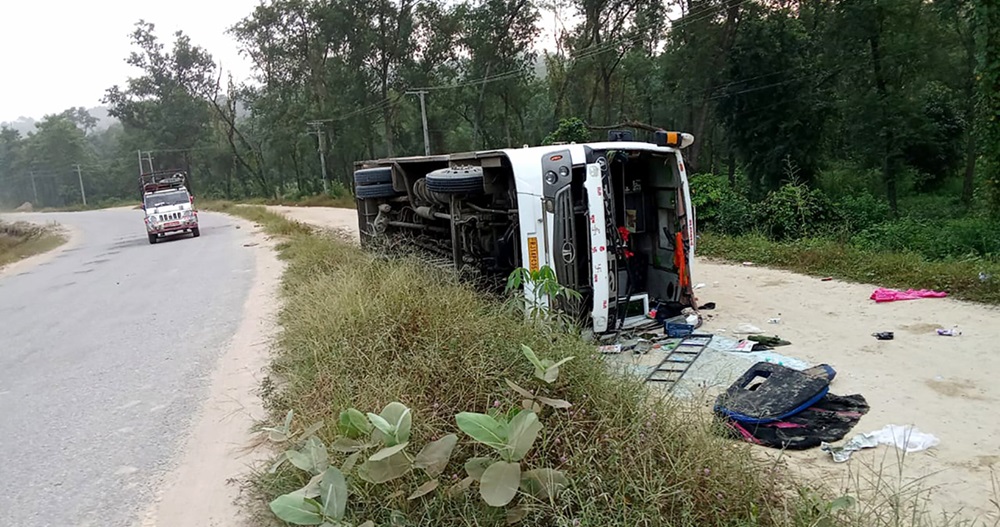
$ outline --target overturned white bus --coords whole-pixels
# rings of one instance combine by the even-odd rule
[[[612,141],[383,159],[359,162],[354,177],[362,245],[369,245],[380,240],[418,247],[449,259],[458,270],[471,266],[479,272],[504,277],[521,266],[533,270],[549,265],[561,285],[581,293],[583,301],[565,307],[599,334],[618,330],[626,319],[647,314],[651,306],[695,307],[690,278],[695,246],[695,216],[681,151],[695,140],[690,134],[658,131],[652,143],[633,141],[629,132],[611,132]]]

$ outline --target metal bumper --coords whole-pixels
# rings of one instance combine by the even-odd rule
[[[150,234],[161,234],[192,229],[198,227],[198,220],[193,218],[191,219],[186,219],[171,221],[155,225],[147,225],[147,232]]]

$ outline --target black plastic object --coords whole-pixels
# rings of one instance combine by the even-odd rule
[[[774,422],[796,414],[814,404],[827,394],[830,382],[835,375],[835,371],[827,365],[822,365],[806,371],[799,371],[770,362],[759,362],[742,375],[738,380],[716,399],[714,412],[742,424],[760,424]]]
[[[727,422],[732,436],[752,443],[769,447],[793,450],[801,450],[815,447],[824,442],[830,443],[842,440],[869,410],[869,405],[863,396],[859,394],[840,396],[828,393],[820,401],[797,414],[777,422],[762,424],[741,424],[731,420]]]
[[[632,131],[622,130],[612,130],[608,132],[608,141],[616,142],[617,141],[625,141],[630,142],[634,140],[634,136]]]
[[[894,340],[894,332],[879,332],[877,333],[873,333],[873,336],[878,340]]]
[[[662,323],[669,319],[682,315],[683,309],[687,306],[679,302],[669,301],[665,302],[661,301],[656,303],[655,309],[656,313],[655,320]]]

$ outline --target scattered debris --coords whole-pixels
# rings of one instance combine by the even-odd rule
[[[654,308],[650,312],[658,322],[664,322],[668,320],[684,314],[685,306],[678,302],[657,302]]]
[[[240,225],[236,225],[235,228],[237,229],[241,229],[241,226]]]
[[[258,245],[258,243],[254,242],[250,242],[252,243],[247,243],[242,246],[244,247],[253,247]]]
[[[776,317],[774,318],[770,318],[768,321],[769,324],[780,324],[781,320],[781,319]]]
[[[871,334],[878,340],[894,340],[894,332],[878,332]]]
[[[947,297],[948,293],[922,289],[918,290],[910,289],[906,291],[902,291],[879,287],[871,294],[870,299],[874,300],[878,303],[907,300],[911,300],[923,298],[940,298]]]
[[[744,352],[748,353],[754,351],[754,347],[758,344],[756,342],[748,340],[741,340],[733,350],[739,352]]]
[[[631,346],[631,351],[636,355],[641,355],[649,353],[649,351],[659,346],[658,344],[655,344],[645,339],[640,339],[637,343]]]
[[[991,279],[991,275],[980,271],[979,275],[979,279],[981,282],[985,282]]]
[[[665,327],[666,333],[669,337],[676,338],[689,336],[694,331],[694,325],[690,324],[672,323],[668,322]]]
[[[763,330],[751,324],[746,323],[740,325],[735,331],[736,333],[747,334],[758,334],[763,333]]]
[[[756,265],[753,262],[745,261],[741,263],[743,264],[742,265],[746,267],[752,266]]]
[[[768,346],[776,347],[781,346],[786,346],[791,344],[791,342],[782,339],[776,335],[772,336],[750,335],[746,339]]]
[[[937,329],[936,331],[939,336],[959,336],[963,333],[956,327],[958,326],[954,326],[950,329],[946,329],[942,328]]]
[[[705,287],[705,284],[703,283],[699,283],[694,286],[693,289],[699,289]]]
[[[820,280],[825,282],[827,281],[831,281],[834,279],[831,277],[825,277]]]
[[[598,347],[598,352],[605,354],[618,354],[622,352],[622,344],[612,344],[610,345],[605,345]]]
[[[665,383],[668,392],[673,390],[684,375],[701,355],[713,339],[713,335],[692,333],[685,336],[683,340],[664,357],[663,361],[652,370],[646,378],[646,382],[656,382]]]
[[[878,446],[878,442],[871,434],[858,434],[847,442],[840,446],[834,446],[828,443],[824,442],[820,445],[820,449],[825,452],[830,453],[835,463],[842,463],[848,461],[852,453],[859,450]]]
[[[898,449],[903,450],[908,453],[913,453],[929,449],[940,444],[940,440],[931,434],[921,432],[914,426],[887,425],[883,428],[866,434],[858,434],[842,446],[833,446],[827,443],[821,445],[822,450],[831,454],[835,463],[847,462],[853,452],[866,448],[872,448],[880,444],[893,445]]]
[[[940,440],[936,437],[930,434],[921,432],[915,426],[911,425],[902,426],[898,425],[887,425],[882,429],[871,433],[880,444],[895,445],[898,449],[903,450],[908,453],[912,453],[922,451],[931,448],[940,444]]]
[[[799,359],[778,354],[771,351],[755,351],[749,354],[745,354],[749,357],[757,359],[759,361],[775,364],[800,371],[808,369],[809,365],[805,362]]]
[[[714,310],[716,307],[716,303],[714,302],[709,302],[697,308],[700,310]]]

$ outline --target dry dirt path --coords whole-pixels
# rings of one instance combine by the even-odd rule
[[[872,407],[853,432],[871,432],[890,424],[913,425],[940,438],[940,445],[930,450],[907,455],[903,460],[894,448],[884,446],[856,453],[848,463],[835,464],[819,449],[782,453],[761,448],[761,455],[779,457],[804,478],[817,478],[856,495],[860,486],[872,492],[865,480],[873,480],[875,471],[882,474],[882,482],[911,495],[918,486],[926,491],[927,509],[934,513],[945,511],[992,522],[998,518],[992,474],[1000,459],[1000,420],[995,417],[1000,398],[1000,309],[951,299],[927,299],[879,304],[868,299],[875,286],[829,281],[779,270],[718,263],[697,259],[693,282],[706,284],[698,292],[700,302],[717,302],[703,330],[730,336],[740,324],[749,323],[793,342],[777,352],[815,363],[829,363],[839,372],[830,390],[841,395],[861,393]],[[354,210],[312,207],[268,207],[298,221],[357,235],[357,216]],[[959,337],[938,337],[936,328],[957,325],[964,333]],[[876,341],[872,332],[894,331],[894,341]],[[781,318],[779,325],[767,324],[769,318]]]

